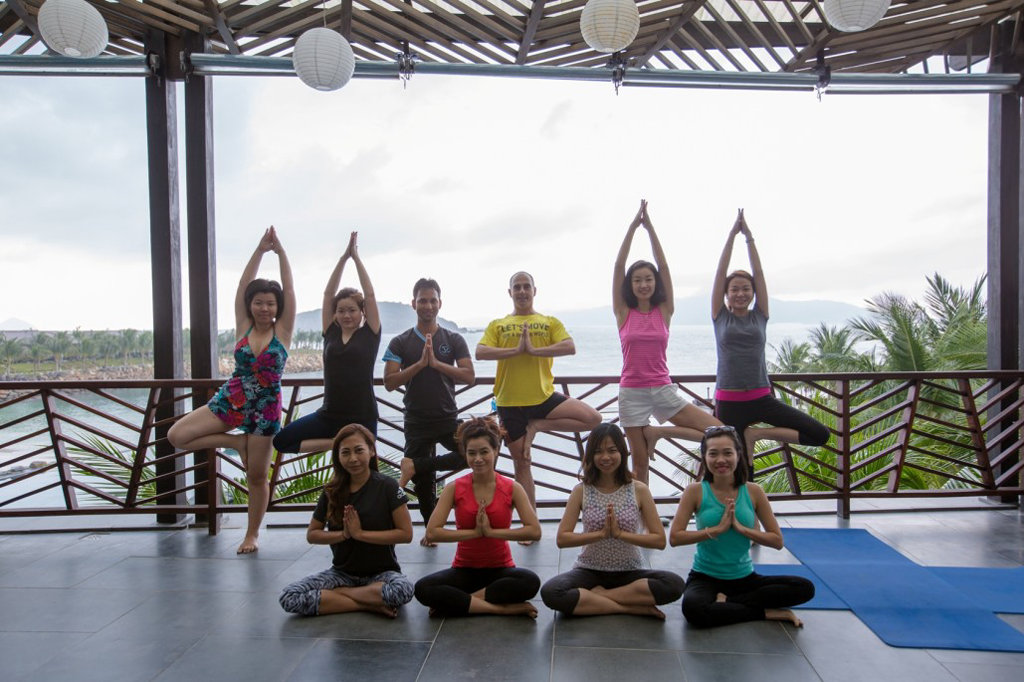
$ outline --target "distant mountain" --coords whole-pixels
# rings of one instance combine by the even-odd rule
[[[34,328],[29,322],[16,318],[9,318],[0,323],[0,331],[18,331],[29,330]]]
[[[772,322],[781,323],[815,324],[822,323],[833,325],[842,324],[853,318],[867,314],[863,308],[842,302],[821,300],[801,301],[790,301],[772,297],[770,312]],[[709,301],[706,296],[697,295],[675,300],[674,324],[704,324],[710,322]],[[613,324],[614,320],[610,305],[595,308],[567,311],[559,311],[554,313],[566,326],[593,326]]]
[[[414,309],[408,304],[385,301],[378,301],[378,307],[380,312],[382,329],[386,333],[398,333],[416,325],[417,318]],[[296,318],[296,330],[322,331],[321,310],[317,309],[299,313]],[[458,331],[465,331],[458,324],[438,316],[438,324],[443,327]]]

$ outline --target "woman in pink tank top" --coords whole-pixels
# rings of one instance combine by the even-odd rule
[[[633,454],[633,477],[644,483],[648,482],[649,460],[654,458],[656,442],[663,437],[677,437],[699,442],[706,428],[721,424],[715,417],[686,401],[670,378],[667,366],[666,355],[671,318],[674,311],[674,297],[670,272],[663,250],[647,211],[647,202],[642,199],[640,207],[628,229],[615,261],[612,292],[613,304],[623,355],[623,365],[619,386],[619,417]],[[641,226],[647,231],[655,263],[639,260],[626,269],[625,265],[635,233]],[[651,415],[660,424],[670,422],[669,426],[649,425]]]

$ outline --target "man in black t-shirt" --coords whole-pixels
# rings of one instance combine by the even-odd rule
[[[417,325],[393,338],[385,354],[384,385],[389,392],[405,384],[405,446],[400,485],[404,486],[411,478],[424,522],[428,520],[436,504],[436,487],[435,472],[439,470],[456,470],[466,465],[458,451],[453,437],[458,424],[458,407],[455,400],[454,383],[472,384],[476,378],[467,344],[461,335],[438,325],[437,316],[441,306],[440,287],[435,280],[422,278],[415,283],[412,305],[417,314]],[[437,442],[450,450],[442,457],[432,456]],[[424,537],[422,545],[431,546]]]

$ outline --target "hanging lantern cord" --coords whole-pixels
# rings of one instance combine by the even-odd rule
[[[827,89],[831,80],[831,67],[825,63],[824,53],[819,50],[816,60],[816,64],[812,71],[818,76],[818,80],[815,86],[815,90],[819,103],[823,94]]]
[[[627,65],[624,55],[624,51],[619,51],[612,55],[607,65],[611,70],[611,80],[615,90],[616,95],[618,95],[619,89],[624,81]]]
[[[404,90],[415,71],[415,65],[418,58],[407,49],[401,53],[397,53],[396,58],[400,77]]]

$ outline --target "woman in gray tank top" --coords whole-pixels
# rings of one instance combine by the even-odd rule
[[[766,327],[769,316],[769,301],[764,273],[754,239],[740,209],[722,252],[713,284],[711,307],[718,357],[715,399],[716,415],[722,422],[734,427],[743,438],[747,460],[749,479],[754,479],[753,459],[756,441],[766,439],[812,446],[823,446],[829,439],[829,429],[815,419],[773,397],[765,359]],[[746,239],[751,271],[735,270],[727,275],[735,238],[742,233]]]

